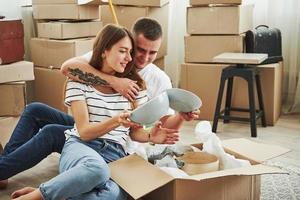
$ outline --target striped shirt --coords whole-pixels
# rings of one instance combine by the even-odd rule
[[[106,94],[96,90],[93,86],[73,81],[68,81],[66,89],[65,103],[68,107],[72,101],[81,100],[85,101],[87,105],[89,117],[89,122],[94,123],[98,123],[117,115],[121,112],[125,110],[132,111],[131,105],[129,101],[119,93],[110,94]],[[107,139],[112,140],[122,145],[126,152],[126,143],[128,139],[129,135],[129,128],[120,126],[99,137]],[[148,99],[146,90],[140,92],[136,99],[137,105],[141,105],[145,103]],[[75,136],[79,137],[79,134],[76,128],[76,123],[73,129],[66,131],[66,134]]]

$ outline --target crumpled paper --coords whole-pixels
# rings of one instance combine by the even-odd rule
[[[200,140],[203,144],[203,151],[214,155],[218,157],[219,159],[219,166],[220,170],[224,169],[228,169],[242,167],[251,165],[249,161],[247,160],[238,159],[231,155],[225,152],[222,146],[221,140],[216,135],[216,134],[212,132],[212,129],[209,121],[201,121],[196,125],[195,130],[196,138]]]

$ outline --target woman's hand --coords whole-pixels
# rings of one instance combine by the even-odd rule
[[[126,127],[139,128],[143,127],[142,126],[134,122],[130,121],[129,116],[130,118],[131,113],[126,110],[124,110],[124,111],[120,113],[117,117],[117,120],[120,125]]]
[[[151,129],[150,138],[149,137],[150,141],[148,142],[152,142],[156,144],[175,144],[179,139],[179,137],[178,130],[174,129],[162,128],[162,122],[159,121],[159,122],[155,124],[155,126]]]

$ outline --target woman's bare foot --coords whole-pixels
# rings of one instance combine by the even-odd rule
[[[27,187],[23,188],[14,192],[11,194],[11,198],[15,200],[41,200],[43,199],[41,194],[39,190],[39,189],[31,187]]]

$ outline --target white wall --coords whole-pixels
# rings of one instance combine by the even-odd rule
[[[22,1],[20,0],[0,0],[0,15],[2,15],[6,17],[7,18],[16,18],[20,19],[22,17],[21,14],[21,5]]]

